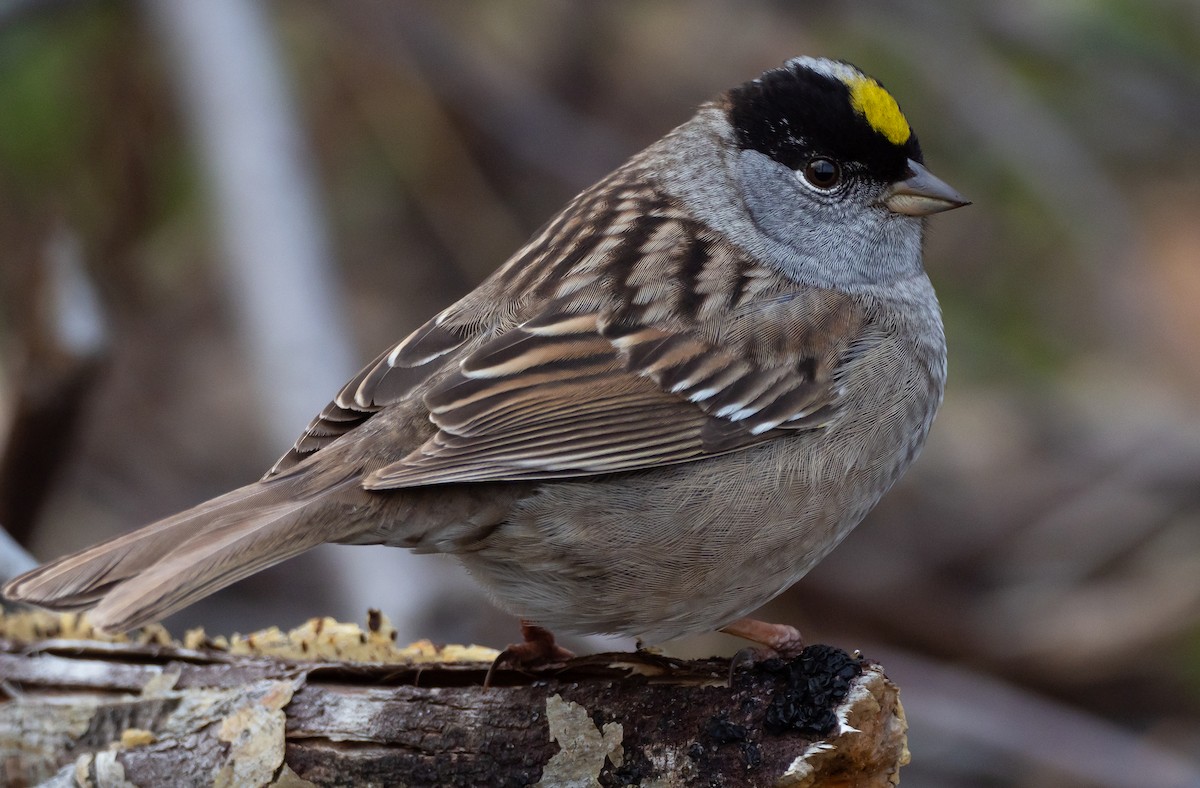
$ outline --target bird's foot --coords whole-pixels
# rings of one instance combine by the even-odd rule
[[[732,657],[730,665],[730,680],[731,686],[735,672],[739,669],[770,658],[792,659],[803,651],[805,644],[800,632],[794,627],[788,625],[774,624],[743,617],[723,627],[720,631],[757,643],[759,647],[752,646],[741,649]]]
[[[523,641],[519,643],[509,645],[496,657],[485,676],[484,687],[490,687],[495,670],[508,668],[531,669],[564,662],[574,657],[573,653],[559,646],[551,632],[547,629],[522,619],[520,623]]]
[[[785,659],[799,655],[805,644],[800,632],[793,626],[769,623],[743,617],[723,627],[720,631],[745,639],[764,646],[772,652],[771,656],[778,656]]]

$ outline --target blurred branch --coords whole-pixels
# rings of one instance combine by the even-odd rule
[[[875,14],[871,21],[858,17],[861,26],[878,44],[897,48],[907,64],[924,77],[924,84],[955,109],[955,120],[980,139],[1040,201],[1057,215],[1091,265],[1113,266],[1127,258],[1134,246],[1135,228],[1127,194],[1116,186],[1082,138],[1070,128],[1057,108],[1046,105],[998,54],[959,7],[922,0],[908,0],[901,11]]]
[[[20,340],[21,350],[14,404],[0,462],[0,520],[17,543],[28,544],[30,533],[50,492],[53,481],[71,455],[81,419],[107,355],[109,340],[108,331],[99,301],[85,273],[79,239],[62,225],[53,228],[43,253],[32,262],[27,288],[28,302],[17,306],[25,312]]]
[[[343,300],[340,283],[331,269],[331,255],[314,179],[263,4],[248,0],[211,0],[203,3],[145,0],[145,7],[165,39],[164,51],[174,60],[175,78],[209,178],[222,236],[230,302],[234,307],[260,394],[269,439],[281,449],[289,443],[353,372],[350,332],[341,311]],[[360,553],[324,547],[318,554],[338,579],[329,585],[347,610],[377,603],[382,591]],[[433,593],[444,586],[426,562],[403,554],[388,556],[389,574]],[[391,610],[402,631],[410,631],[424,599],[420,593],[394,595]]]
[[[390,60],[403,51],[410,53],[421,72],[443,102],[462,116],[473,119],[480,129],[526,167],[551,176],[574,188],[596,179],[621,162],[638,146],[595,120],[580,115],[535,86],[498,58],[468,47],[419,4],[382,2],[378,0],[356,0],[338,6],[365,40],[374,42],[377,53]]]
[[[162,35],[164,54],[172,60],[177,87],[196,140],[210,186],[222,241],[230,302],[234,307],[258,389],[271,443],[282,451],[352,372],[354,359],[342,310],[342,291],[330,267],[331,253],[307,152],[300,134],[264,6],[252,0],[209,0],[203,3],[145,0],[144,7]]]
[[[37,560],[12,538],[4,528],[0,525],[0,583],[3,583],[22,573],[30,570],[37,566]]]
[[[39,12],[53,11],[79,2],[79,0],[0,0],[0,29],[19,21],[28,14]]]
[[[1016,759],[1052,768],[1062,779],[1103,787],[1179,788],[1200,785],[1200,769],[1180,756],[1107,721],[1067,707],[975,672],[941,663],[908,652],[872,645],[869,652],[888,665],[889,671],[905,687],[904,702],[912,731],[914,751],[920,751],[922,737],[945,737],[970,746],[1008,753]],[[1013,778],[1011,762],[995,777],[999,781]]]
[[[495,269],[505,256],[522,245],[528,233],[506,197],[487,179],[461,130],[445,110],[433,86],[428,83],[422,70],[413,65],[403,70],[409,77],[402,88],[380,77],[378,64],[364,61],[350,45],[334,63],[343,76],[342,83],[363,126],[407,190],[421,218],[457,264],[462,288],[468,288]],[[401,50],[390,55],[394,62],[409,60]],[[469,211],[470,232],[464,232],[464,209]],[[405,96],[404,102],[396,102],[397,93]]]
[[[1097,327],[1110,333],[1109,339],[1125,346],[1143,330],[1135,300],[1139,294],[1119,285],[1128,281],[1119,275],[1142,250],[1127,191],[1117,187],[1083,139],[1068,126],[1061,112],[1046,104],[990,46],[962,6],[921,0],[907,0],[898,11],[872,5],[870,13],[858,12],[854,19],[873,44],[889,50],[922,76],[924,85],[954,109],[955,121],[984,144],[991,157],[1001,162],[1053,217],[1068,236],[1088,270],[1104,271],[1079,284],[1094,284],[1093,295],[1110,314]]]
[[[1175,423],[1143,424],[1139,430],[1115,428],[1098,419],[1089,426],[1090,444],[1074,458],[1084,478],[1073,491],[1049,502],[1043,512],[992,549],[989,560],[996,585],[992,593],[980,599],[977,638],[990,644],[990,653],[1012,666],[1032,661],[1080,680],[1115,669],[1125,672],[1142,661],[1145,651],[1188,635],[1193,628],[1200,599],[1200,507],[1195,480],[1200,477],[1200,430],[1182,419]]]

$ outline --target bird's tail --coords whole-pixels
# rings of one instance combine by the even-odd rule
[[[313,484],[301,474],[248,485],[162,520],[39,567],[10,581],[1,591],[9,599],[57,610],[91,609],[91,623],[105,631],[124,631],[159,619],[249,575],[324,543],[344,537],[351,523],[338,517],[340,507],[327,505],[332,493],[359,483],[357,475],[328,484]]]

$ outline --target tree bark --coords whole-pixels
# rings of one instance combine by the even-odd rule
[[[688,786],[692,785],[885,786],[897,783],[899,767],[907,762],[906,727],[897,689],[875,663],[826,646],[812,646],[790,663],[777,659],[747,663],[731,673],[728,660],[681,661],[650,653],[591,655],[534,671],[497,670],[489,688],[482,686],[490,663],[473,654],[423,645],[404,661],[382,662],[379,617],[365,630],[313,620],[308,641],[276,632],[227,643],[190,633],[182,646],[153,632],[136,642],[78,640],[76,623],[15,627],[11,616],[0,622],[0,781],[8,785],[186,785]],[[331,629],[346,637],[337,660],[329,659],[331,638],[317,643]],[[284,641],[310,643],[295,650],[316,655],[315,661],[282,654]],[[363,648],[373,662],[352,661]]]

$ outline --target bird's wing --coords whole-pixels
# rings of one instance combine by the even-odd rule
[[[377,489],[466,481],[548,478],[596,474],[686,461],[750,446],[785,431],[825,424],[837,410],[840,366],[870,319],[859,301],[839,291],[806,288],[761,265],[693,219],[672,198],[648,187],[646,173],[619,171],[575,199],[504,266],[478,288],[371,363],[341,390],[266,477],[279,475],[394,404],[421,400],[436,431],[423,445],[388,448],[401,459],[372,473],[364,484]]]
[[[435,318],[383,353],[365,367],[340,390],[333,399],[311,422],[293,445],[264,476],[265,480],[286,472],[311,455],[358,427],[386,406],[403,400],[443,366],[445,358],[471,339],[478,329],[469,325],[442,324]]]
[[[862,309],[854,299],[832,290],[804,290],[743,307],[729,323],[730,334],[707,337],[699,330],[622,320],[611,314],[548,311],[480,347],[461,361],[457,369],[423,396],[437,433],[409,455],[367,476],[365,487],[378,490],[443,483],[558,478],[618,472],[690,461],[743,448],[795,430],[821,427],[837,416],[841,386],[838,371],[863,323]],[[759,338],[783,340],[769,361],[752,347]]]

